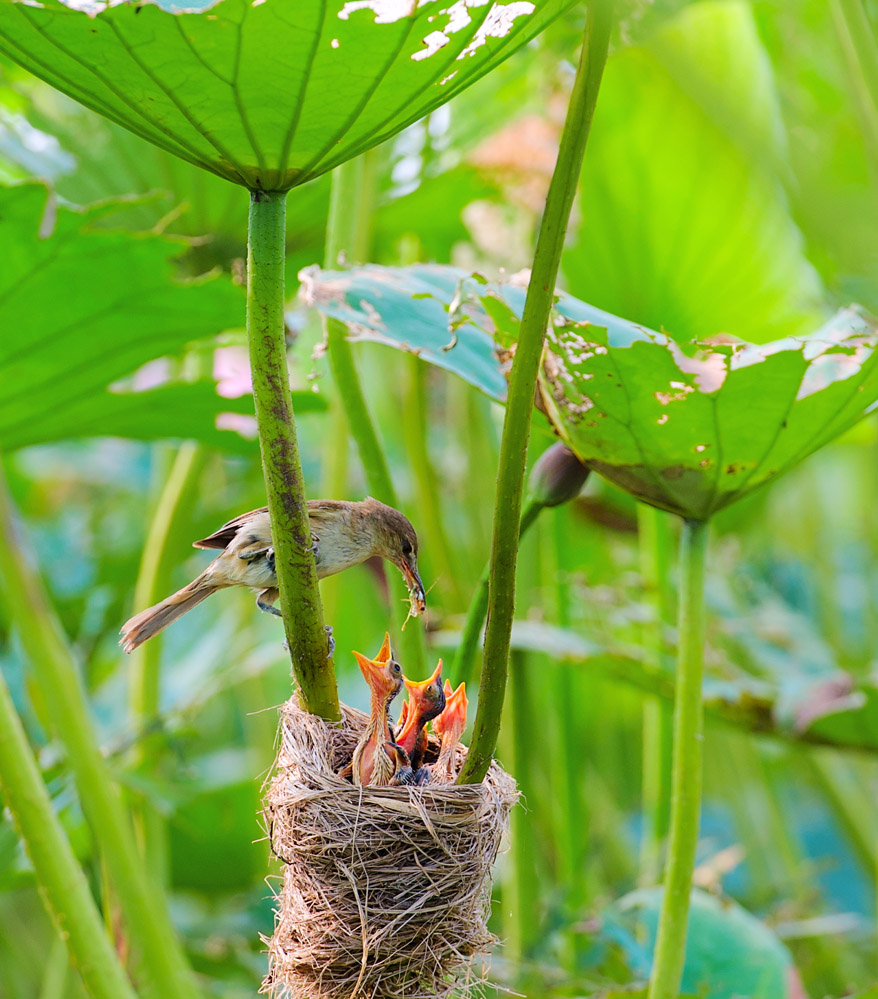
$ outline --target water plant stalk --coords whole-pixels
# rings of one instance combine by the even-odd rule
[[[135,999],[135,994],[106,932],[86,879],[53,808],[51,800],[4,679],[0,673],[0,780],[4,797],[30,857],[43,901],[61,935],[66,938],[70,953],[80,972],[84,985],[93,999]],[[66,968],[66,952],[60,936],[56,942],[61,945],[61,980]]]
[[[151,521],[134,590],[134,607],[148,607],[160,600],[170,588],[170,552],[179,518],[188,514],[189,502],[205,463],[206,451],[200,444],[188,440],[180,445],[158,499]],[[130,657],[130,712],[134,731],[142,733],[132,749],[132,765],[136,768],[150,763],[150,741],[145,735],[160,714],[160,679],[162,634],[135,650]],[[155,882],[164,883],[167,869],[165,828],[163,818],[142,795],[133,804],[135,824],[139,831],[148,868]]]
[[[271,517],[281,610],[293,670],[305,708],[312,713],[333,721],[341,718],[335,676],[329,652],[318,585],[289,382],[284,322],[285,192],[252,191],[249,219],[247,306],[247,328],[254,399],[269,512]]]
[[[405,400],[406,418],[403,423],[407,460],[414,474],[419,522],[423,524],[431,543],[430,549],[431,563],[441,582],[441,587],[456,609],[465,605],[465,595],[460,579],[453,550],[443,519],[439,481],[429,453],[429,427],[427,365],[415,355],[404,357],[407,378]]]
[[[642,710],[642,800],[643,830],[641,841],[639,882],[644,886],[654,884],[660,878],[662,857],[669,826],[670,781],[672,736],[671,715],[667,704],[658,697],[652,696],[644,699]],[[673,590],[670,580],[672,541],[670,515],[645,504],[639,504],[637,509],[641,575],[647,599],[653,604],[654,617],[645,629],[643,646],[646,653],[651,654],[659,667],[665,668],[664,632],[672,622],[673,604]]]
[[[674,710],[670,826],[664,886],[648,999],[677,999],[684,966],[691,888],[699,829],[702,776],[703,720],[702,685],[705,629],[704,576],[709,524],[704,521],[684,520],[680,547],[680,576],[677,678]]]
[[[606,59],[612,20],[612,0],[592,0],[588,7],[582,49],[540,229],[511,373],[501,443],[492,540],[488,620],[478,706],[468,758],[458,779],[462,783],[480,782],[490,764],[499,730],[507,676],[510,638],[514,611],[515,581],[526,455],[536,379],[552,303],[563,246]]]
[[[153,995],[193,999],[199,994],[171,922],[164,894],[151,885],[137,850],[133,830],[108,767],[100,751],[77,665],[20,533],[16,530],[14,508],[4,478],[0,475],[0,577],[5,605],[39,684],[52,728],[64,747],[86,817],[108,867],[131,938],[135,941],[143,976]]]
[[[388,462],[369,409],[354,359],[345,324],[328,316],[325,321],[328,358],[338,397],[345,414],[347,427],[356,445],[370,494],[375,498],[395,508],[399,505]],[[369,225],[376,178],[373,153],[361,156],[342,164],[333,171],[325,247],[325,267],[337,267],[340,259],[365,253],[369,242]],[[411,675],[422,675],[427,661],[422,629],[415,627],[402,633],[400,643],[403,659]],[[401,579],[394,578],[390,585],[393,596],[391,616],[395,623],[399,615],[397,600],[406,600],[407,591]]]
[[[471,682],[473,669],[478,653],[483,626],[488,612],[491,563],[488,561],[483,571],[469,605],[462,633],[451,665],[450,674],[454,687],[462,681]],[[519,542],[545,507],[536,500],[530,500],[524,508],[519,527]]]

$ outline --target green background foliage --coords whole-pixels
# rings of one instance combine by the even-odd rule
[[[145,732],[128,710],[133,665],[116,647],[116,630],[131,612],[142,550],[182,439],[199,442],[200,463],[170,526],[162,580],[170,591],[207,564],[188,543],[265,500],[255,443],[235,430],[217,429],[217,414],[253,412],[246,382],[224,395],[217,357],[240,356],[246,193],[76,106],[7,61],[0,70],[0,449],[25,530],[87,689],[101,744],[120,783],[163,818],[167,846],[162,875],[177,926],[208,996],[251,996],[265,968],[258,934],[272,932],[272,901],[264,876],[278,871],[259,829],[260,785],[272,762],[276,706],[290,693],[280,628],[243,593],[223,592],[192,612],[160,640],[160,718]],[[875,234],[878,168],[862,71],[844,40],[839,2],[627,3],[608,66],[562,270],[565,303],[613,314],[620,337],[638,323],[684,342],[723,333],[760,344],[811,332],[850,301],[878,309]],[[717,514],[708,577],[707,730],[699,882],[736,900],[699,922],[706,954],[743,922],[740,965],[770,952],[773,970],[794,966],[810,996],[865,993],[875,982],[875,781],[878,602],[875,425],[871,417],[770,485]],[[330,314],[356,323],[354,353],[403,507],[421,533],[430,655],[451,658],[488,551],[504,380],[487,330],[508,348],[523,292],[509,291],[505,306],[490,290],[527,262],[581,27],[582,9],[558,3],[563,12],[535,41],[422,121],[444,54],[405,64],[332,154],[308,131],[342,77],[315,77],[285,169],[274,148],[257,141],[270,168],[297,182],[411,122],[373,152],[369,248],[347,262],[376,265],[310,278],[346,283],[345,307]],[[648,932],[621,917],[632,888],[651,885],[640,851],[654,819],[642,795],[643,761],[663,749],[644,732],[643,711],[670,698],[675,627],[656,599],[662,590],[672,606],[676,579],[645,567],[632,498],[594,474],[580,499],[542,515],[521,546],[510,690],[498,754],[517,776],[527,801],[498,866],[493,928],[503,939],[490,971],[498,983],[532,996],[636,995],[648,972]],[[295,394],[309,495],[364,496],[364,476],[339,417],[317,312],[295,295],[298,269],[321,262],[329,183],[320,179],[289,194],[288,327]],[[0,821],[0,997],[84,995],[40,902],[29,861],[6,814]],[[98,853],[13,622],[0,609],[0,661],[63,825],[102,905]],[[386,593],[365,568],[321,584],[335,636],[342,700],[363,707],[366,693],[348,650],[377,650],[388,616]],[[342,59],[367,37],[377,62],[402,40],[402,28],[360,10],[332,25]],[[739,440],[759,451],[781,388],[760,382],[729,407]],[[288,118],[300,88],[286,77],[269,103],[257,78],[240,87],[260,137]],[[276,79],[277,4],[221,3],[273,37],[260,72]],[[683,989],[720,999],[731,987],[692,952]],[[104,27],[172,23],[170,14],[125,5],[96,20]],[[796,453],[813,449],[835,425],[813,415],[796,432]],[[669,349],[645,342],[634,374],[655,379]],[[224,144],[251,150],[236,110],[219,120]],[[191,156],[228,175],[228,164],[190,134]],[[547,419],[535,413],[531,460],[554,440]],[[769,358],[798,385],[803,357],[794,352]],[[495,62],[488,46],[460,67],[475,78]],[[130,60],[104,66],[104,79],[133,72]],[[8,38],[11,3],[1,0],[0,39]],[[29,19],[68,17],[54,1]],[[258,156],[248,154],[237,166],[261,177]],[[741,978],[744,995],[769,995]]]

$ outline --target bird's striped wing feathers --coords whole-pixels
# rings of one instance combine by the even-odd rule
[[[269,507],[265,506],[240,515],[229,521],[215,532],[206,538],[193,542],[193,547],[201,549],[226,549],[244,525],[257,516],[268,512]],[[319,541],[319,533],[314,531],[314,526],[337,518],[340,510],[344,507],[344,503],[333,501],[318,500],[309,502],[308,508],[312,539],[315,543]]]
[[[225,549],[234,539],[238,532],[244,524],[250,521],[253,517],[268,511],[267,506],[242,514],[228,522],[207,538],[194,542],[193,547],[204,549]]]

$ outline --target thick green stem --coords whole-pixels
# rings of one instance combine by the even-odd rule
[[[490,575],[491,567],[490,561],[484,569],[470,603],[460,641],[457,647],[450,671],[453,686],[458,685],[462,681],[470,682],[480,643],[482,630],[488,612]],[[534,522],[544,507],[539,501],[531,500],[524,509],[519,527],[519,541]]]
[[[680,579],[678,657],[674,721],[671,808],[668,860],[648,999],[677,999],[684,967],[691,887],[699,829],[701,799],[703,724],[702,686],[705,629],[704,576],[708,531],[707,522],[688,520],[684,522],[680,551]]]
[[[398,504],[388,464],[369,410],[356,368],[345,324],[328,318],[326,322],[329,364],[363,467],[369,489],[377,499],[392,506]],[[359,157],[338,167],[333,171],[325,250],[325,267],[336,268],[340,256],[352,254],[358,241],[357,221],[361,216],[359,205],[364,193],[364,164]]]
[[[329,363],[340,401],[344,409],[348,427],[356,445],[370,494],[375,498],[395,508],[399,505],[385,454],[368,408],[347,335],[347,326],[328,317],[325,321]],[[374,162],[362,156],[341,165],[333,171],[325,250],[325,267],[336,267],[340,257],[364,252],[368,245],[367,213],[365,209],[371,204],[374,186]],[[405,666],[411,675],[421,675],[427,661],[422,629],[416,626],[403,633],[400,644]],[[399,615],[398,602],[407,599],[407,590],[401,577],[392,579],[391,590],[393,597],[391,615],[395,622]]]
[[[478,707],[469,754],[458,780],[462,783],[480,782],[490,764],[499,730],[507,676],[510,637],[514,611],[515,578],[525,465],[536,379],[555,288],[562,250],[607,54],[612,17],[612,0],[592,0],[588,7],[582,51],[539,232],[511,375],[503,428],[496,495],[491,558],[489,609]]]
[[[328,654],[328,637],[324,629],[323,611],[319,593],[289,383],[284,323],[285,193],[253,191],[251,197],[248,250],[247,327],[254,398],[269,511],[271,519],[280,602],[293,671],[301,689],[304,705],[310,712],[330,720],[341,718],[333,663]]]
[[[423,523],[428,537],[433,541],[430,550],[433,566],[437,573],[443,590],[452,597],[456,609],[464,605],[465,597],[454,555],[443,520],[438,479],[430,458],[429,443],[428,388],[426,378],[427,365],[413,354],[405,358],[408,376],[405,401],[406,418],[403,422],[407,458],[414,474],[419,521]]]
[[[639,882],[644,885],[653,885],[660,877],[662,856],[668,833],[669,815],[672,730],[670,712],[666,703],[656,696],[644,699],[642,711],[642,796],[643,830],[641,842]],[[673,604],[673,590],[670,580],[670,569],[672,542],[670,515],[645,504],[638,504],[638,521],[641,573],[647,598],[654,606],[654,618],[647,627],[643,644],[645,653],[653,655],[657,668],[664,668],[664,632],[672,622]]]
[[[159,497],[146,540],[134,592],[134,608],[141,608],[153,605],[166,595],[170,587],[170,549],[174,539],[176,523],[182,514],[188,516],[189,502],[204,465],[205,449],[195,442],[184,442],[180,446]],[[133,730],[143,733],[134,745],[132,764],[139,768],[149,763],[149,739],[144,737],[160,714],[160,675],[162,639],[161,634],[135,651],[130,658],[130,709]],[[162,817],[146,799],[142,797],[133,805],[135,823],[139,828],[148,868],[156,881],[164,884],[167,868],[165,831]]]
[[[66,939],[72,956],[93,999],[135,999],[135,994],[107,935],[87,882],[57,817],[4,679],[0,676],[0,781],[4,797],[21,835],[31,861],[44,903],[62,937]],[[61,946],[62,972],[66,965],[66,954],[60,937],[53,952]]]
[[[38,681],[52,728],[66,750],[68,763],[74,775],[83,809],[108,867],[129,932],[138,955],[142,975],[154,996],[193,999],[199,995],[170,919],[164,894],[150,884],[136,846],[133,830],[96,739],[77,666],[39,578],[26,554],[27,546],[15,527],[13,506],[4,479],[0,475],[0,575],[6,607]]]

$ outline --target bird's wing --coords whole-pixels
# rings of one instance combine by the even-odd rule
[[[327,525],[337,521],[339,517],[347,508],[349,504],[342,501],[322,500],[309,500],[308,505],[309,527],[312,540],[316,545],[320,541],[321,525]]]
[[[232,542],[243,525],[251,520],[256,516],[268,512],[267,506],[242,514],[226,523],[218,530],[206,538],[193,543],[193,547],[204,549],[225,549]]]

